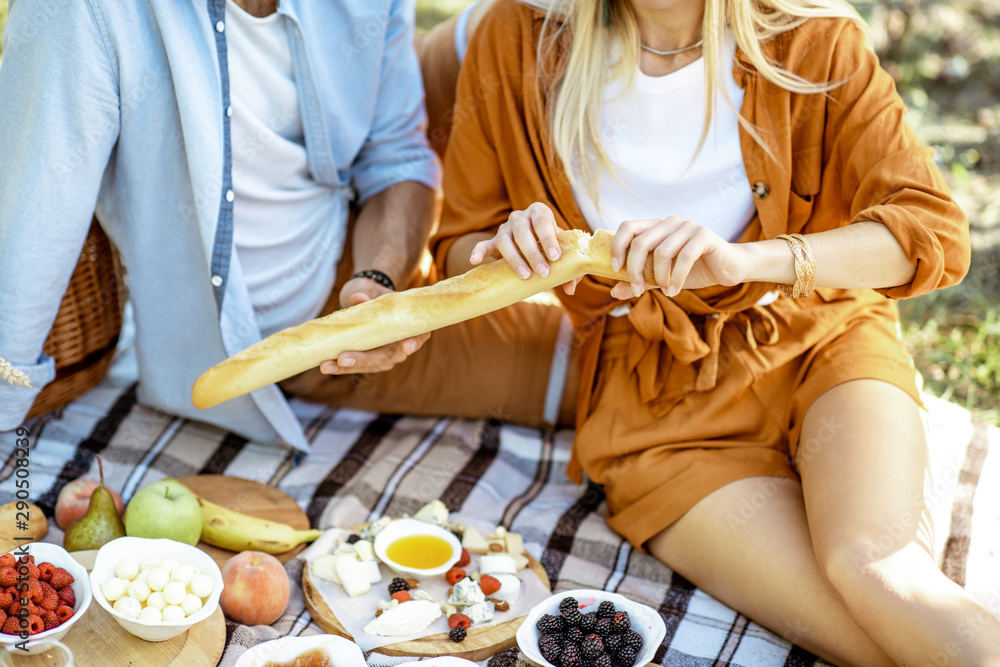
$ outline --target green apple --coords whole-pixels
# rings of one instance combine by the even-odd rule
[[[203,519],[201,506],[196,495],[175,479],[168,478],[142,488],[134,494],[126,508],[125,527],[127,536],[151,538],[166,538],[192,545],[197,544],[201,535]]]

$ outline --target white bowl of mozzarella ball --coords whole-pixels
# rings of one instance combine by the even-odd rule
[[[94,599],[128,632],[142,639],[154,642],[172,639],[213,614],[218,606],[223,584],[221,572],[214,560],[198,548],[172,540],[122,537],[105,544],[98,552],[90,576]]]

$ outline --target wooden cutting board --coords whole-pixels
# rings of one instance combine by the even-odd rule
[[[415,640],[386,645],[372,650],[377,653],[392,656],[429,657],[454,656],[473,661],[484,660],[516,644],[516,632],[526,616],[521,616],[495,625],[470,629],[465,640],[460,643],[451,642],[446,633],[439,633]],[[302,584],[305,604],[313,620],[326,632],[352,639],[350,634],[339,621],[310,580],[308,564],[303,565]],[[539,578],[547,589],[551,589],[551,584],[542,565],[528,552],[529,567]]]
[[[306,514],[294,499],[275,487],[252,480],[221,475],[198,475],[180,478],[179,481],[197,495],[210,501],[242,513],[288,524],[297,529],[310,529],[309,520]],[[196,545],[211,556],[221,568],[236,553],[200,542]],[[283,563],[291,559],[308,545],[302,544],[287,552],[275,556]]]
[[[127,632],[95,600],[62,640],[74,652],[76,664],[82,667],[97,665],[117,666],[122,665],[141,665],[145,667],[173,667],[212,666],[218,663],[224,650],[226,638],[226,626],[224,616],[220,606],[208,619],[196,624],[186,632],[173,639],[162,642],[147,642]],[[97,550],[74,552],[70,554],[89,571],[93,566]]]

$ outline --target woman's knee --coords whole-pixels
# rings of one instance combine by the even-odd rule
[[[821,572],[829,583],[849,606],[852,599],[869,598],[872,594],[884,592],[907,597],[911,591],[919,589],[929,574],[938,570],[933,559],[923,546],[911,540],[903,541],[887,533],[878,538],[864,537],[853,537],[841,539],[816,550],[817,561]]]

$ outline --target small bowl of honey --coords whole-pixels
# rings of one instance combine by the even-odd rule
[[[393,521],[377,534],[374,541],[374,550],[377,557],[391,569],[401,576],[421,579],[444,574],[460,559],[462,548],[458,539],[450,532],[438,526],[422,521],[407,518]]]

